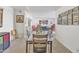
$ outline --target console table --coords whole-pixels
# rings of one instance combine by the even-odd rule
[[[0,32],[0,52],[2,52],[10,46],[10,33],[8,32]]]

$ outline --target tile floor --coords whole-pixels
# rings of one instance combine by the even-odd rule
[[[26,51],[26,41],[23,39],[16,39],[12,41],[10,47],[3,52],[5,53],[25,53]]]

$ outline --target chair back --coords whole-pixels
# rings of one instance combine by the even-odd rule
[[[46,52],[47,50],[47,39],[48,35],[34,35],[33,33],[33,49],[35,53],[35,50],[42,50],[40,51],[36,51],[39,52]]]

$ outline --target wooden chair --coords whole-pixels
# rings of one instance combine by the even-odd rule
[[[13,39],[17,38],[16,37],[16,33],[17,35],[16,29],[12,29],[11,32],[12,37],[13,35]]]
[[[43,53],[47,52],[47,36],[49,35],[37,35],[33,34],[33,52],[39,53]]]

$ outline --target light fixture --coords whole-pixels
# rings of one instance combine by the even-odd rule
[[[19,9],[19,13],[22,13],[21,9],[20,11]]]

